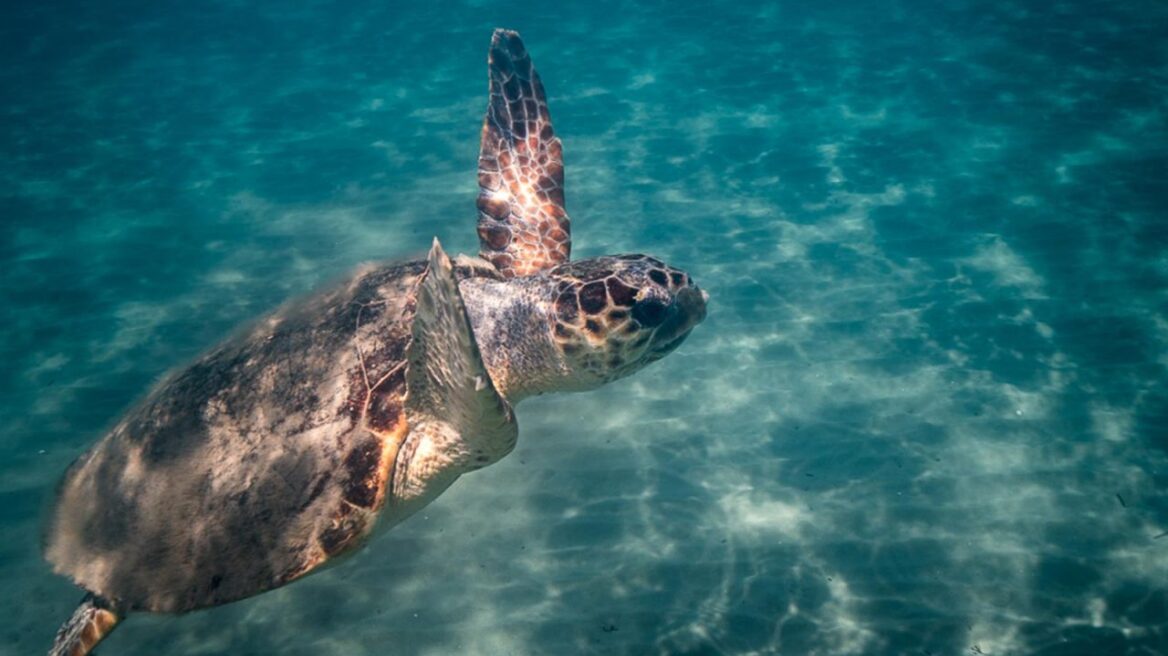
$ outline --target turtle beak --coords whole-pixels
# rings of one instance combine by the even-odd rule
[[[679,309],[679,314],[687,319],[687,330],[691,329],[706,318],[706,306],[709,296],[707,292],[692,284],[677,292],[675,304]]]
[[[709,297],[707,293],[691,283],[677,292],[666,319],[657,330],[654,336],[653,358],[657,359],[676,349],[685,339],[693,328],[704,320],[707,312],[706,305]]]

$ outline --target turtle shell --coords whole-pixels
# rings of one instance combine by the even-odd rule
[[[45,535],[45,554],[56,570],[91,591],[124,604],[128,610],[178,612],[230,602],[283,585],[362,543],[385,503],[397,453],[411,422],[405,410],[406,352],[410,340],[417,284],[427,264],[416,262],[364,270],[339,288],[286,306],[163,381],[65,474]],[[490,270],[464,266],[455,272],[461,277],[484,274]]]

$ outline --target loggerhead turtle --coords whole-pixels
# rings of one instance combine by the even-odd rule
[[[706,295],[685,273],[639,253],[569,262],[569,220],[564,208],[561,143],[552,130],[543,87],[517,32],[495,30],[489,53],[489,100],[481,138],[478,209],[479,257],[447,258],[436,238],[426,261],[363,268],[340,286],[289,304],[162,381],[65,473],[45,534],[45,558],[88,592],[58,634],[50,656],[84,656],[130,611],[179,612],[237,601],[288,583],[359,547],[373,531],[394,525],[426,505],[464,473],[492,464],[514,448],[518,431],[511,407],[525,397],[554,391],[587,390],[624,376],[673,351],[705,316]]]

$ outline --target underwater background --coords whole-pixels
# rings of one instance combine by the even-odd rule
[[[519,29],[542,77],[565,153],[568,210],[574,221],[574,256],[646,251],[690,272],[711,296],[709,317],[676,353],[636,375],[593,392],[535,398],[519,406],[520,445],[505,461],[465,477],[427,509],[338,566],[267,595],[182,617],[135,615],[100,647],[101,654],[491,655],[522,654],[1114,655],[1168,653],[1168,28],[1164,2],[588,2],[109,2],[6,3],[0,13],[0,611],[0,654],[42,654],[82,593],[40,560],[40,524],[60,474],[151,384],[245,322],[368,261],[421,256],[436,234],[450,252],[475,253],[476,154],[486,95],[486,52],[493,27]]]

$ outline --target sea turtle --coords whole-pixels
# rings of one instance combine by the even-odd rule
[[[622,377],[671,352],[705,316],[707,296],[687,274],[646,255],[618,255],[569,262],[569,220],[564,208],[561,143],[553,132],[542,85],[517,32],[496,29],[489,52],[489,100],[481,136],[478,209],[479,257],[447,258],[436,238],[426,261],[365,267],[341,285],[285,306],[163,380],[66,472],[45,532],[45,558],[88,592],[59,632],[51,655],[86,655],[130,611],[179,612],[231,602],[287,584],[361,545],[374,529],[393,526],[432,500],[463,474],[495,462],[513,449],[518,432],[511,407],[523,398],[547,392],[590,389]]]

